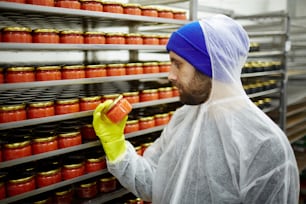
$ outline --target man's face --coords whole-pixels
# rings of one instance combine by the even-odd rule
[[[169,73],[168,78],[172,83],[172,84],[178,88],[180,95],[180,99],[182,103],[189,105],[196,105],[206,102],[210,94],[211,90],[211,78],[199,72],[190,64],[185,60],[176,54],[174,52],[170,51],[171,68]]]

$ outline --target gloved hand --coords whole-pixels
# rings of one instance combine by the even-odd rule
[[[111,100],[108,100],[103,103],[99,104],[96,108],[93,114],[93,126],[96,134],[99,138],[103,146],[105,153],[109,161],[114,161],[126,151],[126,147],[124,135],[124,129],[128,116],[126,116],[123,120],[118,123],[114,123],[105,115],[108,108],[112,102]]]

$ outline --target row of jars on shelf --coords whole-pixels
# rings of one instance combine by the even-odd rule
[[[59,31],[56,29],[46,28],[32,29],[27,27],[9,26],[1,29],[0,42],[13,43],[50,43],[79,44],[124,44],[151,45],[166,45],[169,38],[169,34],[155,34],[133,33],[111,32],[106,33],[99,31],[90,31],[84,32],[77,30],[65,30]]]
[[[242,69],[242,73],[252,73],[256,72],[271,71],[283,69],[282,68],[283,65],[282,65],[281,61],[252,61],[245,63]]]
[[[162,73],[170,71],[171,63],[168,61],[160,61],[158,62],[146,62],[124,63],[99,64],[87,65],[66,65],[62,66],[58,65],[42,66],[16,66],[5,68],[0,68],[0,83],[18,83],[23,82],[46,81],[55,80],[74,79],[91,78],[95,77],[118,76],[132,75],[143,74]]]
[[[115,199],[105,203],[108,204],[150,204],[152,203],[148,201],[144,201],[143,199],[137,197],[133,194],[131,193],[129,193],[127,194]]]
[[[250,42],[249,51],[250,52],[255,52],[260,51],[260,43],[256,42]]]
[[[276,80],[269,80],[265,81],[260,81],[249,83],[247,83],[243,84],[243,87],[246,93],[248,94],[252,94],[256,93],[273,89],[278,87],[277,82]]]
[[[40,97],[36,97],[37,93],[26,95],[20,95],[22,96],[12,98],[12,93],[1,93],[0,116],[0,123],[4,123],[45,117],[50,117],[52,116],[79,112],[84,111],[94,110],[98,105],[106,100],[114,100],[121,94],[111,94],[88,96],[85,95],[81,96],[63,92],[59,94],[55,92],[48,92],[48,95],[44,94]],[[179,95],[178,91],[176,87],[161,87],[156,89],[145,89],[147,90],[128,92],[122,93],[123,97],[131,104],[175,97]]]
[[[271,105],[272,99],[270,98],[259,98],[261,99],[257,99],[253,101],[255,105],[261,109],[270,108],[272,104]]]
[[[293,149],[298,152],[306,152],[306,136],[303,137],[303,138],[297,141],[292,144]]]
[[[58,7],[74,9],[78,9],[94,11],[103,12],[107,12],[123,14],[136,15],[155,17],[175,19],[181,20],[185,20],[187,19],[186,15],[186,11],[179,9],[168,8],[164,7],[152,6],[144,6],[140,4],[134,3],[122,3],[118,1],[89,0],[1,0],[3,1],[19,3],[24,3],[45,6]]]

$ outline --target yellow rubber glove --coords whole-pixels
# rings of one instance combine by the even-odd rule
[[[124,129],[128,116],[126,116],[123,120],[118,123],[113,123],[105,114],[109,106],[112,102],[111,100],[108,100],[103,103],[99,104],[96,108],[93,114],[93,126],[96,134],[99,138],[103,146],[105,153],[109,161],[114,161],[126,151],[126,147],[124,135]]]

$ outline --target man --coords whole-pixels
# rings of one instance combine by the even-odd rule
[[[111,123],[106,117],[104,113],[111,102],[108,101],[98,106],[94,113],[94,128],[101,141],[107,156],[109,171],[118,178],[121,184],[136,195],[155,204],[180,203],[192,204],[209,203],[219,204],[223,203],[294,204],[298,203],[299,187],[299,175],[295,158],[289,142],[280,128],[251,102],[243,89],[240,79],[241,69],[247,58],[249,47],[249,40],[247,34],[241,25],[230,18],[223,15],[218,15],[185,25],[172,34],[167,46],[172,64],[168,78],[178,89],[180,93],[180,99],[185,105],[177,110],[159,138],[145,152],[143,157],[138,156],[130,143],[124,140],[123,130],[127,118],[117,124]]]

